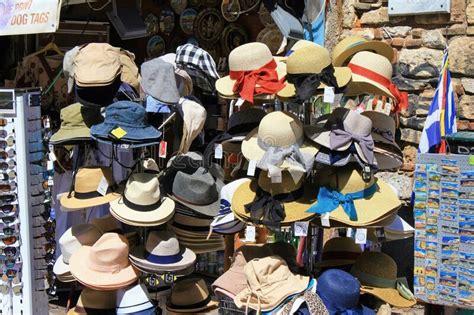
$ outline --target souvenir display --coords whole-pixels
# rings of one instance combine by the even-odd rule
[[[163,34],[168,35],[172,32],[175,26],[175,16],[173,11],[169,9],[163,9],[160,14],[160,20],[159,24],[160,26],[160,30]]]
[[[225,27],[222,36],[221,40],[224,48],[225,55],[227,55],[235,48],[244,44],[248,42],[248,36],[247,32],[243,28],[233,24],[229,24],[229,25]]]
[[[171,0],[170,3],[171,8],[172,8],[177,15],[182,14],[185,10],[188,4],[188,1],[186,0]]]
[[[147,27],[147,29],[148,35],[152,36],[158,34],[160,30],[160,22],[159,18],[155,15],[151,13],[147,15],[147,16],[145,19],[145,23]]]
[[[199,12],[194,21],[194,34],[199,42],[209,44],[214,44],[220,40],[224,26],[224,22],[219,11],[213,8],[208,8]]]
[[[187,8],[181,13],[180,18],[180,26],[183,32],[186,34],[190,35],[194,33],[194,21],[197,15],[197,11],[195,9],[191,8]]]
[[[154,58],[163,55],[165,52],[165,48],[166,46],[164,41],[162,37],[158,35],[154,35],[156,36],[151,37],[148,42],[147,45],[147,51],[148,55],[150,58]]]

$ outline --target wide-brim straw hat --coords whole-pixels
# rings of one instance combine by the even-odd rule
[[[206,284],[204,280],[195,278],[191,278],[182,280],[176,283],[172,289],[172,292],[166,307],[168,312],[174,312],[182,314],[199,313],[200,311],[204,311],[212,307],[217,306],[217,302],[212,300]]]
[[[354,264],[355,260],[362,252],[361,246],[355,243],[354,239],[347,237],[336,237],[329,240],[324,244],[322,252],[322,260],[316,264],[316,268],[320,268],[337,267],[350,265]]]
[[[390,61],[392,61],[394,56],[394,52],[392,47],[388,44],[382,41],[368,40],[362,37],[358,36],[349,36],[339,42],[334,48],[332,53],[333,65],[336,66],[341,66],[345,65],[350,58],[357,53],[361,51],[370,51],[385,57]]]
[[[155,226],[164,224],[173,218],[174,212],[170,212],[168,216],[164,217],[159,216],[160,220],[158,221],[150,221],[146,222],[140,221],[141,222],[128,220],[120,216],[115,212],[111,211],[111,215],[116,219],[119,221],[128,225],[142,227]]]

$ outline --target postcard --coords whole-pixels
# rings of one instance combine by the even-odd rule
[[[462,236],[474,236],[474,231],[471,229],[459,229],[459,234]]]
[[[426,182],[415,182],[414,188],[415,192],[426,192],[427,190],[427,186]]]
[[[457,282],[456,280],[440,278],[439,281],[440,285],[443,285],[452,287],[456,288],[457,286]]]
[[[474,179],[474,171],[464,171],[459,175],[461,175],[461,179]]]
[[[465,244],[474,245],[474,236],[468,236],[462,235],[460,238],[461,243]]]
[[[438,243],[436,242],[430,241],[426,241],[426,250],[437,250],[438,246]]]
[[[440,209],[441,213],[442,212],[457,213],[458,209],[456,205],[453,205],[441,204]]]
[[[457,221],[457,215],[456,213],[452,213],[442,212],[440,217],[442,220],[449,221],[453,221],[453,222]]]
[[[442,173],[447,174],[459,174],[460,172],[460,168],[456,166],[452,166],[442,165],[441,170]]]
[[[429,198],[427,202],[427,207],[430,208],[435,209],[439,209],[439,199],[435,198]]]
[[[437,259],[437,251],[430,250],[426,250],[426,256],[427,260],[430,259],[428,260],[433,260]]]
[[[428,184],[429,190],[438,191],[440,190],[440,182],[434,181],[430,181]]]
[[[463,222],[459,222],[459,228],[463,230],[474,230],[474,221],[467,221]]]
[[[415,172],[425,173],[427,170],[427,165],[425,164],[416,164],[415,167]]]
[[[474,179],[461,179],[460,184],[461,187],[468,188],[474,187]]]
[[[452,159],[442,159],[441,161],[441,165],[444,166],[457,166],[458,164],[458,160]]]
[[[458,182],[458,175],[454,175],[444,174],[441,176],[441,180],[444,182]]]
[[[431,181],[438,181],[438,183],[441,179],[441,174],[437,172],[431,172],[429,173],[428,174],[428,179]],[[421,173],[420,175],[422,175]]]
[[[440,278],[451,280],[456,280],[457,278],[457,273],[455,272],[450,272],[443,270],[441,270],[440,273]]]
[[[441,191],[441,196],[445,198],[458,198],[458,190],[445,188],[442,188]]]

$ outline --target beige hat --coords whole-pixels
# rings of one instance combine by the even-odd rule
[[[316,264],[316,268],[325,268],[345,266],[354,264],[355,260],[362,252],[361,246],[356,244],[353,238],[346,237],[336,237],[329,240],[324,244],[322,252],[322,256],[321,261]]]
[[[99,218],[95,218],[91,219],[90,224],[91,224],[95,226],[103,233],[112,232],[116,232],[121,230],[121,223],[110,214],[104,216]]]
[[[98,290],[94,290],[89,288],[84,288],[81,293],[75,307],[68,311],[67,315],[85,315],[89,312],[95,311],[96,313],[109,311],[110,312],[115,311],[116,297],[117,292],[113,290],[109,291]]]
[[[271,256],[267,257],[254,259],[247,263],[244,270],[247,281],[247,288],[237,294],[233,301],[238,308],[248,307],[258,311],[271,311],[287,298],[292,295],[304,291],[308,286],[310,278],[292,273],[283,259],[278,256]]]
[[[305,40],[299,40],[290,48],[291,53],[287,55],[290,55],[294,52],[303,48],[309,47],[313,47],[315,46],[320,47],[319,45],[311,41]]]
[[[392,62],[394,56],[394,52],[391,46],[384,42],[380,41],[368,40],[362,37],[358,36],[349,36],[340,41],[333,49],[332,57],[334,66],[343,66],[349,61],[352,56],[361,51],[370,51],[383,56]]]
[[[76,56],[80,49],[80,46],[75,46],[75,47],[66,52],[63,59],[63,69],[64,75],[68,80],[67,84],[68,86],[68,93],[71,93],[73,89],[74,85],[74,65],[73,63]]]
[[[142,226],[154,226],[162,224],[172,217],[174,213],[175,204],[173,200],[167,197],[161,196],[159,180],[157,175],[148,173],[135,173],[130,176],[128,180],[122,196],[110,203],[110,208],[111,214],[115,216],[120,222],[123,218],[127,224],[136,223],[131,225]]]
[[[186,314],[195,313],[206,310],[212,307],[217,306],[217,302],[211,300],[211,296],[203,279],[193,278],[189,279],[185,279],[176,283],[173,287],[167,306],[167,310],[173,312]]]
[[[206,121],[207,115],[206,109],[200,104],[192,100],[181,98],[177,106],[178,110],[182,116],[183,120],[183,133],[178,151],[179,154],[184,154],[188,152],[194,139],[203,131],[204,125]]]
[[[83,114],[86,111],[80,103],[75,103],[61,109],[60,113],[61,125],[59,130],[51,136],[50,141],[53,144],[71,144],[71,142],[80,141],[84,141],[91,140],[90,130],[84,121]],[[97,123],[101,122],[100,114],[98,114]]]

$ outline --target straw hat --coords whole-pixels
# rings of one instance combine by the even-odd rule
[[[332,58],[334,66],[341,66],[345,65],[350,58],[357,53],[361,51],[370,51],[385,57],[391,62],[393,60],[394,54],[392,47],[386,43],[381,41],[368,40],[362,37],[358,36],[349,36],[339,42],[333,49]]]
[[[110,314],[115,313],[116,296],[117,292],[113,290],[107,291],[100,290],[96,290],[89,288],[84,288],[81,293],[75,307],[68,311],[67,315],[84,315],[93,313]]]
[[[113,175],[110,168],[102,167],[89,167],[87,168],[80,168],[77,172],[74,179],[74,190],[69,196],[67,193],[62,196],[60,200],[61,206],[64,207],[62,211],[72,211],[96,206],[108,203],[120,197],[120,193],[113,192],[111,188],[114,184]],[[104,177],[108,185],[105,196],[98,192],[98,188],[101,182]]]
[[[78,281],[87,286],[98,289],[111,290],[122,288],[135,282],[138,278],[138,273],[130,263],[128,258],[129,250],[128,242],[124,236],[114,233],[106,233],[92,246],[84,246],[73,254],[70,260],[70,264],[71,272]]]
[[[291,48],[288,52],[287,55],[288,56],[292,54],[294,52],[303,48],[309,47],[313,47],[315,46],[320,47],[319,45],[311,41],[305,40],[298,40]]]
[[[167,310],[171,312],[182,313],[195,313],[206,310],[214,306],[217,306],[217,302],[211,300],[211,296],[203,279],[193,278],[189,279],[185,279],[176,283],[175,284],[172,289],[171,295],[167,305]]]
[[[137,173],[131,175],[127,182],[123,195],[110,203],[110,211],[120,221],[125,220],[127,224],[132,223],[137,226],[154,226],[165,223],[174,213],[175,202],[172,199],[162,196],[160,192],[160,186],[158,178],[155,174],[143,173]]]
[[[351,270],[351,274],[355,276],[360,282],[362,286],[360,291],[373,295],[387,303],[397,307],[410,307],[416,304],[416,300],[403,297],[402,294],[407,295],[406,290],[408,290],[406,283],[406,279],[402,278],[397,278],[397,263],[389,256],[380,252],[365,252],[359,256]]]
[[[138,284],[131,287],[118,290],[117,294],[116,311],[117,314],[139,314],[146,315],[144,314],[152,315],[156,313],[154,311],[157,307],[152,303],[147,289],[144,284]]]
[[[354,264],[355,260],[362,252],[361,246],[355,243],[354,239],[347,237],[336,237],[329,240],[324,244],[322,252],[322,260],[315,265],[319,268],[337,267],[350,265]]]

